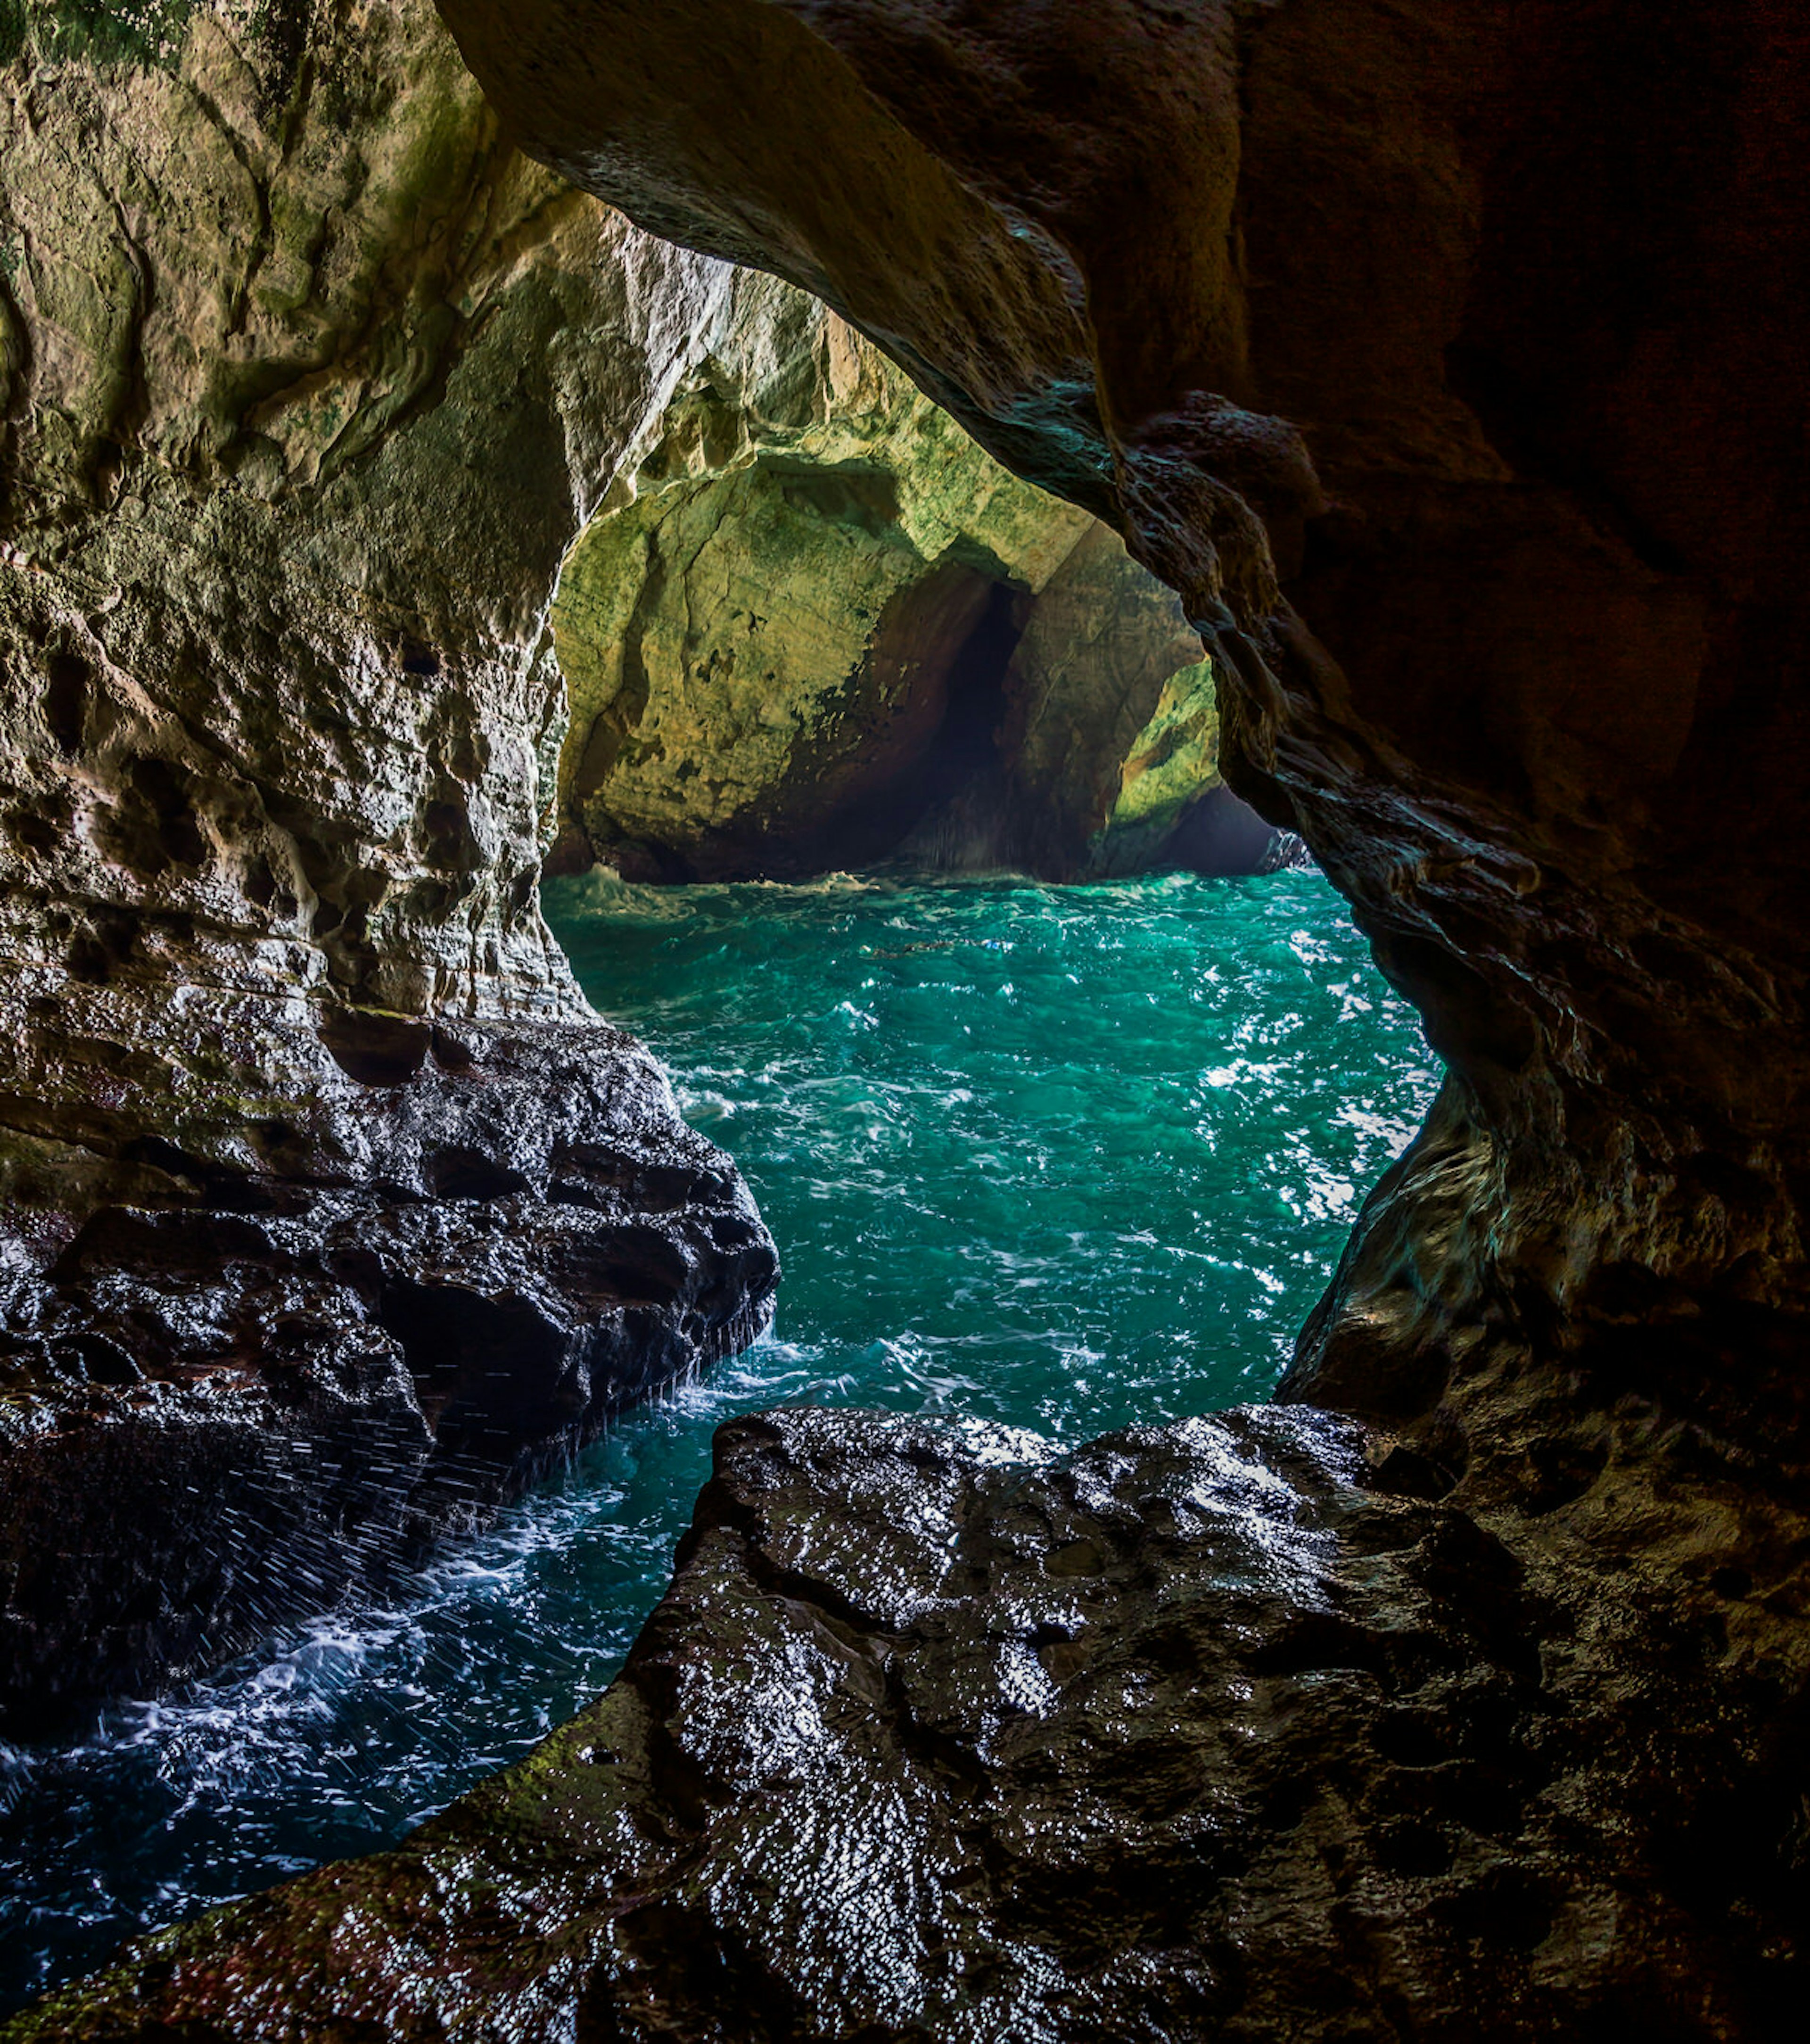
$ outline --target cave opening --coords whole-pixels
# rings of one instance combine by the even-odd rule
[[[80,1750],[0,1746],[0,1820],[25,1838],[25,1962],[404,1831],[607,1673],[668,1577],[620,1681],[521,1769],[490,1778],[400,1850],[305,1875],[163,1940],[29,2019],[33,2035],[1225,2034],[1414,2038],[1793,2034],[1801,2023],[1806,1864],[1804,213],[1800,10],[1328,0],[1197,6],[321,0],[0,6],[0,1712],[107,1700]],[[1227,782],[1300,830],[1452,1070],[1419,1137],[1369,1198],[1275,1400],[1206,1412],[1272,1381],[1291,1280],[1228,1215],[1313,1194],[1331,1245],[1395,1134],[1366,1090],[1383,1010],[1327,934],[1312,871],[1206,881],[1251,860]],[[681,1119],[659,1066],[599,1021],[540,913],[542,852],[556,840],[551,909],[598,1005],[666,1051],[688,1105],[742,1155],[786,1237],[793,1304],[773,1307],[774,1247],[733,1162]],[[1140,1301],[1204,1309],[1255,1374],[1212,1385]],[[594,1460],[497,1529],[491,1470],[539,1469],[614,1424]],[[404,1606],[371,1600],[417,1529],[468,1541]],[[1188,1411],[1043,1459],[1025,1428]],[[1297,1061],[1339,1108],[1269,1129],[1278,1069]],[[919,398],[934,392],[1005,464],[982,467]]]
[[[1214,670],[1178,601],[1096,521],[1009,473],[825,307],[801,304],[818,355],[845,364],[841,386],[821,365],[807,396],[778,402],[716,363],[673,397],[656,436],[567,552],[551,609],[552,643],[570,706],[554,795],[559,831],[548,869],[569,874],[600,862],[632,882],[797,880],[893,857],[943,870],[1023,872],[1057,882],[1166,869],[1247,874],[1287,862],[1293,842],[1244,807],[1220,774]]]
[[[1413,1016],[1382,982],[1332,889],[1311,869],[1224,879],[1174,872],[1071,886],[892,863],[803,882],[629,882],[601,870],[548,884],[550,924],[594,1004],[661,1057],[687,1119],[736,1157],[778,1243],[786,1271],[774,1328],[748,1351],[615,1420],[605,1439],[484,1532],[391,1593],[278,1629],[254,1654],[161,1704],[113,1709],[79,1745],[17,1762],[5,1835],[33,1835],[37,1928],[17,1946],[14,1993],[100,1958],[121,1931],[156,1916],[190,1914],[313,1863],[380,1849],[542,1739],[608,1684],[666,1585],[721,1426],[778,1405],[878,1409],[1001,1429],[1026,1454],[1267,1398],[1370,1184],[1409,1139],[1439,1080]],[[425,1368],[479,1370],[486,1319],[425,1287],[384,1309]],[[334,1039],[377,1094],[402,1082],[393,1045]],[[440,1197],[505,1196],[472,1158],[447,1158]]]
[[[1370,1182],[1408,1139],[1436,1081],[1426,1047],[1322,876],[1277,858],[1278,834],[1237,804],[1219,777],[1212,669],[1174,605],[1100,528],[992,471],[944,417],[909,398],[910,434],[881,409],[897,470],[760,455],[699,479],[656,448],[630,503],[606,509],[568,551],[554,607],[554,640],[575,707],[556,774],[563,836],[543,901],[551,929],[596,1012],[648,1043],[672,1074],[683,1114],[736,1160],[789,1266],[778,1327],[748,1351],[614,1421],[605,1439],[455,1557],[320,1619],[295,1623],[159,1707],[110,1709],[80,1744],[21,1760],[4,1825],[39,1839],[30,1877],[40,1929],[19,1948],[14,1996],[78,1968],[148,1915],[196,1911],[310,1863],[379,1848],[536,1742],[607,1683],[663,1589],[721,1424],[781,1403],[932,1413],[1060,1443],[1266,1397]],[[403,1278],[383,1283],[379,1310],[452,1458],[510,1387],[494,1379],[499,1344],[527,1377],[561,1369],[534,1312]],[[331,1064],[382,1113],[415,1083],[486,1076],[427,1020],[349,1004],[325,1009],[316,1032]],[[436,1139],[418,1199],[509,1205],[532,1185],[492,1143]],[[411,678],[438,679],[412,640],[398,657]],[[912,498],[923,466],[936,470],[934,516]]]

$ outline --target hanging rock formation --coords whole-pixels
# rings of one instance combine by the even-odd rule
[[[1439,1377],[1465,1331],[1507,1319],[1543,1342],[1643,1320],[1711,1366],[1727,1316],[1802,1308],[1804,749],[1798,337],[1810,236],[1786,190],[1807,55],[1788,11],[1750,0],[1706,17],[1671,4],[1639,25],[1541,0],[1508,16],[1479,0],[1321,0],[970,10],[940,0],[687,0],[653,13],[609,0],[447,1],[444,10],[478,77],[536,154],[672,238],[784,273],[853,320],[1016,472],[1101,515],[1183,599],[1223,675],[1228,774],[1274,820],[1297,825],[1424,1015],[1455,1076],[1443,1129],[1463,1128],[1477,1234],[1417,1230],[1439,1268],[1383,1275],[1322,1331],[1326,1363],[1382,1311],[1416,1323],[1382,1345]]]

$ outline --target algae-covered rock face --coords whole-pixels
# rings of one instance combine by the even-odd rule
[[[732,296],[724,266],[663,248],[508,148],[425,0],[0,10],[0,1709],[22,1712],[194,1669],[401,1549],[471,1519],[626,1396],[748,1339],[772,1290],[772,1248],[728,1161],[684,1128],[653,1061],[589,1012],[542,924],[535,895],[563,706],[544,618],[562,554]]]
[[[1005,472],[878,352],[816,301],[750,275],[737,288],[769,302],[768,316],[731,325],[728,347],[698,367],[677,394],[641,466],[586,532],[564,565],[552,620],[572,711],[560,771],[567,863],[601,855],[628,873],[665,878],[781,874],[856,864],[900,844],[946,863],[1015,863],[1061,878],[1189,857],[1184,820],[1218,783],[1212,672],[1178,605],[1093,518]]]

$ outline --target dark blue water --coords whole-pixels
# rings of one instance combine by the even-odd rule
[[[774,1402],[805,1400],[974,1412],[1067,1438],[1266,1396],[1332,1266],[1364,1189],[1405,1143],[1431,1098],[1437,1074],[1413,1019],[1383,988],[1335,896],[1315,874],[1227,882],[1168,877],[1082,889],[882,878],[653,891],[586,879],[549,888],[548,909],[593,1000],[666,1058],[690,1118],[739,1158],[778,1241],[786,1270],[774,1333],[743,1358],[634,1416],[482,1541],[413,1581],[390,1608],[352,1608],[276,1635],[262,1650],[171,1703],[119,1707],[66,1747],[0,1752],[0,2006],[102,1960],[123,1934],[194,1911],[318,1862],[387,1843],[494,1768],[515,1758],[609,1680],[662,1588],[721,1419]]]

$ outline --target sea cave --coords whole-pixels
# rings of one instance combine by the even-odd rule
[[[1759,2039],[1794,2034],[1810,1982],[1810,1528],[1804,1523],[1806,471],[1810,35],[1782,0],[1624,9],[1539,0],[0,0],[0,2038],[465,2044]]]

